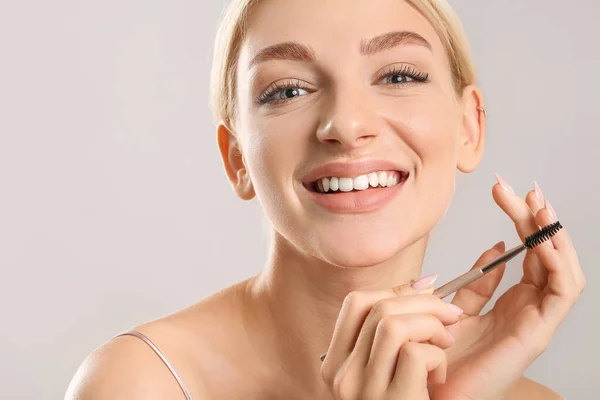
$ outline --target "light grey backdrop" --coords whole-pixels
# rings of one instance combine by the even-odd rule
[[[180,309],[221,288],[258,272],[265,259],[265,241],[257,202],[245,203],[235,198],[222,171],[208,105],[208,82],[213,38],[223,1],[122,1],[30,0],[0,5],[0,295],[0,397],[14,399],[61,398],[77,366],[90,351],[122,330]],[[470,35],[489,112],[487,151],[482,166],[473,174],[460,176],[456,196],[445,219],[433,233],[424,273],[439,272],[443,282],[468,269],[479,254],[500,239],[512,246],[517,240],[512,224],[490,198],[495,170],[504,176],[522,196],[536,178],[573,237],[589,286],[545,352],[525,373],[571,399],[596,399],[600,390],[598,348],[600,188],[599,131],[600,53],[598,49],[600,3],[594,0],[572,2],[541,0],[479,1],[451,0]],[[519,280],[521,257],[510,264],[500,289],[505,290]]]

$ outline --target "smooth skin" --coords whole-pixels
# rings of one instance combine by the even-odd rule
[[[352,293],[346,298],[322,372],[336,399],[394,399],[399,398],[422,399],[482,399],[527,398],[543,394],[544,398],[561,398],[556,394],[520,381],[523,372],[547,347],[551,338],[585,287],[585,279],[579,267],[577,256],[564,228],[549,242],[527,252],[523,263],[524,275],[521,282],[514,286],[498,299],[493,309],[482,317],[478,315],[497,287],[504,272],[504,266],[458,291],[451,303],[466,312],[456,315],[437,297],[427,293],[433,293],[433,288],[419,292],[407,285],[391,290]],[[525,201],[515,195],[509,185],[507,191],[495,184],[492,194],[497,203],[512,219],[522,240],[537,230],[537,225],[544,226],[557,221],[551,205],[546,209],[541,189],[529,193]],[[501,241],[477,260],[475,267],[480,267],[506,250]],[[444,326],[458,340],[457,344],[445,334]]]
[[[554,249],[544,244],[526,253],[522,281],[506,292],[486,315],[479,315],[499,284],[504,266],[457,292],[452,303],[464,310],[460,316],[429,292],[414,293],[409,284],[419,279],[429,234],[446,212],[454,192],[457,171],[468,173],[476,169],[483,155],[485,140],[485,117],[476,107],[484,106],[480,90],[472,84],[459,93],[453,87],[449,61],[435,30],[421,14],[401,0],[376,0],[349,2],[342,0],[262,0],[249,16],[247,40],[242,44],[237,73],[237,115],[234,123],[218,125],[217,139],[227,177],[240,199],[258,199],[274,231],[267,262],[258,274],[167,317],[136,327],[155,342],[178,370],[195,399],[356,399],[367,392],[368,399],[554,399],[560,397],[544,386],[523,377],[523,372],[546,347],[586,284],[566,228],[552,238]],[[180,389],[158,357],[138,338],[120,337],[101,346],[84,361],[69,387],[66,399],[184,399]],[[311,201],[301,178],[321,163],[374,158],[397,162],[411,174],[399,195],[384,207],[368,214],[340,214],[328,211]],[[548,202],[538,199],[532,190],[524,200],[495,184],[492,189],[493,199],[514,223],[521,239],[552,221]],[[399,30],[415,32],[427,40],[431,47],[404,42],[367,56],[359,51],[362,42]],[[274,59],[251,65],[251,61],[263,48],[290,41],[310,48],[314,61]],[[264,103],[257,101],[273,83],[290,84],[297,90],[275,93],[281,101]],[[429,77],[427,82],[416,82],[406,75],[389,76],[390,67],[408,67]],[[504,251],[504,243],[485,252],[474,265],[479,266]],[[318,356],[327,350],[329,355],[322,364]],[[517,75],[510,81],[518,86]]]

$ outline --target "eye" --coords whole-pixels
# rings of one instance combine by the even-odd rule
[[[280,90],[279,92],[275,93],[273,97],[276,99],[280,100],[289,99],[291,98],[300,96],[304,94],[308,94],[309,93],[305,90],[301,88],[288,88],[286,89]]]
[[[261,94],[256,99],[259,104],[270,104],[272,105],[279,104],[293,100],[294,98],[303,96],[310,93],[310,91],[306,84],[301,81],[296,79],[297,80],[289,80],[282,83],[276,82],[272,84]]]
[[[406,75],[394,74],[396,75],[391,75],[384,78],[387,84],[388,83],[397,84],[401,83],[405,83],[413,80],[413,78]]]
[[[417,71],[414,67],[408,65],[404,65],[400,67],[394,66],[384,71],[379,77],[378,83],[383,84],[390,84],[394,86],[411,84],[424,83],[428,81],[429,74]]]

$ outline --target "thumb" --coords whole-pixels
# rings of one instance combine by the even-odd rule
[[[438,279],[438,274],[431,274],[414,281],[414,280],[406,284],[393,288],[394,292],[399,295],[422,294],[432,294],[435,289],[434,282]]]
[[[491,272],[460,289],[456,293],[451,303],[461,308],[465,311],[463,315],[468,316],[478,315],[493,295],[499,284],[504,274],[506,264],[504,263]],[[483,253],[471,269],[479,268],[500,255],[505,251],[505,244],[502,240],[490,249]]]

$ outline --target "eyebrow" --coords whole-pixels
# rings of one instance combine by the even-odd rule
[[[370,55],[404,44],[413,44],[423,46],[432,51],[432,46],[427,40],[416,32],[408,31],[396,31],[382,34],[368,40],[361,41],[360,52],[363,55]]]
[[[304,62],[314,62],[316,58],[314,50],[311,48],[294,41],[288,41],[269,46],[259,51],[249,63],[249,68],[260,63],[272,60],[286,60]],[[367,40],[363,39],[360,45],[360,54],[365,55],[372,55],[382,51],[390,49],[394,47],[406,44],[413,44],[425,47],[432,51],[432,46],[427,40],[416,32],[408,31],[395,31],[382,34]]]

